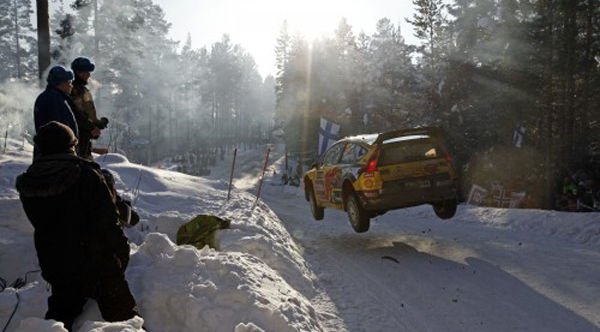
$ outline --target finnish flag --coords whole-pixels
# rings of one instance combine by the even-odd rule
[[[321,156],[338,138],[338,134],[340,129],[340,125],[334,123],[327,120],[323,118],[320,118],[319,139],[319,145],[318,152]]]

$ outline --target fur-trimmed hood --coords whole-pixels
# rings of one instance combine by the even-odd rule
[[[80,158],[71,154],[65,153],[63,154],[58,154],[41,157],[36,159],[27,171],[18,176],[16,182],[16,188],[20,195],[24,197],[49,197],[58,195],[69,189],[79,178],[81,174]]]

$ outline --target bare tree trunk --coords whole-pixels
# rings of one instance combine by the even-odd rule
[[[173,151],[177,153],[178,153],[182,152],[178,150],[178,148],[175,143],[174,122],[174,106],[175,100],[174,93],[175,92],[171,91],[169,100],[168,111],[168,138],[167,143],[168,141],[167,147]]]
[[[152,114],[148,118],[148,134],[147,155],[147,163],[150,164],[152,156],[152,151],[154,144],[153,131],[152,120],[154,116],[153,114]],[[151,112],[152,113],[152,110],[155,108],[151,108]]]
[[[21,59],[20,50],[21,50],[20,43],[20,33],[18,17],[18,5],[17,0],[14,0],[14,15],[15,33],[16,53],[15,51],[16,62],[16,66],[17,74],[16,78],[21,79],[22,77],[21,63]]]
[[[94,41],[95,51],[96,61],[98,60],[99,50],[98,28],[98,0],[94,0]]]
[[[38,76],[41,82],[44,71],[49,67],[50,63],[50,43],[49,20],[49,13],[48,0],[36,0],[37,16],[37,25],[38,47]]]
[[[585,17],[585,40],[583,66],[583,80],[581,90],[582,90],[581,115],[581,125],[576,129],[577,135],[577,153],[583,153],[588,143],[589,145],[588,125],[589,127],[588,119],[590,112],[591,96],[590,89],[592,89],[591,78],[591,74],[594,62],[592,50],[593,38],[593,12],[596,6],[592,5],[593,1],[594,0],[588,0]]]
[[[364,110],[361,104],[362,96],[363,94],[362,85],[361,83],[361,88],[355,89],[350,89],[350,93],[347,93],[346,97],[349,102],[350,109],[352,110],[351,117],[351,126],[352,130],[351,134],[358,134],[363,132],[364,124],[363,122]]]
[[[545,170],[545,188],[544,192],[546,196],[544,200],[544,204],[546,208],[550,208],[554,205],[553,196],[555,192],[554,165],[554,155],[553,124],[554,102],[554,96],[553,73],[552,74],[554,49],[553,36],[553,15],[552,0],[546,0],[544,6],[547,8],[545,28],[546,27],[545,37],[546,41],[544,44],[548,46],[546,50],[543,78],[544,92],[542,96],[544,103],[542,109],[545,114],[545,123],[546,127],[544,144],[545,148],[544,168]]]
[[[437,82],[435,71],[435,56],[436,58],[435,49],[435,44],[434,40],[435,36],[434,32],[435,28],[435,23],[432,16],[430,17],[429,26],[430,31],[429,35],[430,47],[430,77],[431,81],[429,101],[430,105],[430,115],[435,114],[437,119],[438,114],[436,113],[437,109],[435,93],[436,93],[436,80]]]
[[[575,95],[575,60],[576,56],[575,51],[576,46],[575,43],[577,37],[576,14],[575,1],[564,1],[565,9],[564,7],[565,17],[565,46],[566,66],[564,75],[565,83],[565,103],[563,110],[565,114],[566,121],[565,126],[565,146],[564,153],[562,157],[566,164],[573,160],[574,154],[574,129],[576,120]]]
[[[98,23],[98,0],[93,0],[94,4],[94,20],[93,24],[94,30],[94,42],[95,50],[94,48],[95,56],[95,60],[97,64],[100,59],[99,49],[99,45],[98,30],[99,32]],[[102,98],[101,97],[103,89],[103,85],[100,85],[97,90],[97,97],[95,103],[96,108],[101,109]]]

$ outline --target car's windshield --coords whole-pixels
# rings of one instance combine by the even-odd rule
[[[386,165],[405,162],[438,158],[440,154],[438,146],[435,141],[429,138],[420,138],[418,139],[390,139],[391,143],[383,143],[379,162],[380,165]]]

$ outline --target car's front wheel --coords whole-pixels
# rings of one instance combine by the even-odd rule
[[[324,217],[324,208],[319,206],[318,206],[315,194],[314,195],[314,190],[312,185],[309,185],[307,189],[308,191],[309,200],[311,211],[312,214],[315,220],[322,220]]]
[[[452,218],[455,214],[457,209],[457,200],[455,199],[448,199],[450,200],[439,201],[441,202],[436,202],[432,204],[434,211],[437,216],[442,219],[448,219]]]
[[[367,211],[363,208],[354,192],[350,192],[346,197],[346,210],[351,224],[354,230],[358,233],[367,232],[370,226],[370,219]]]

